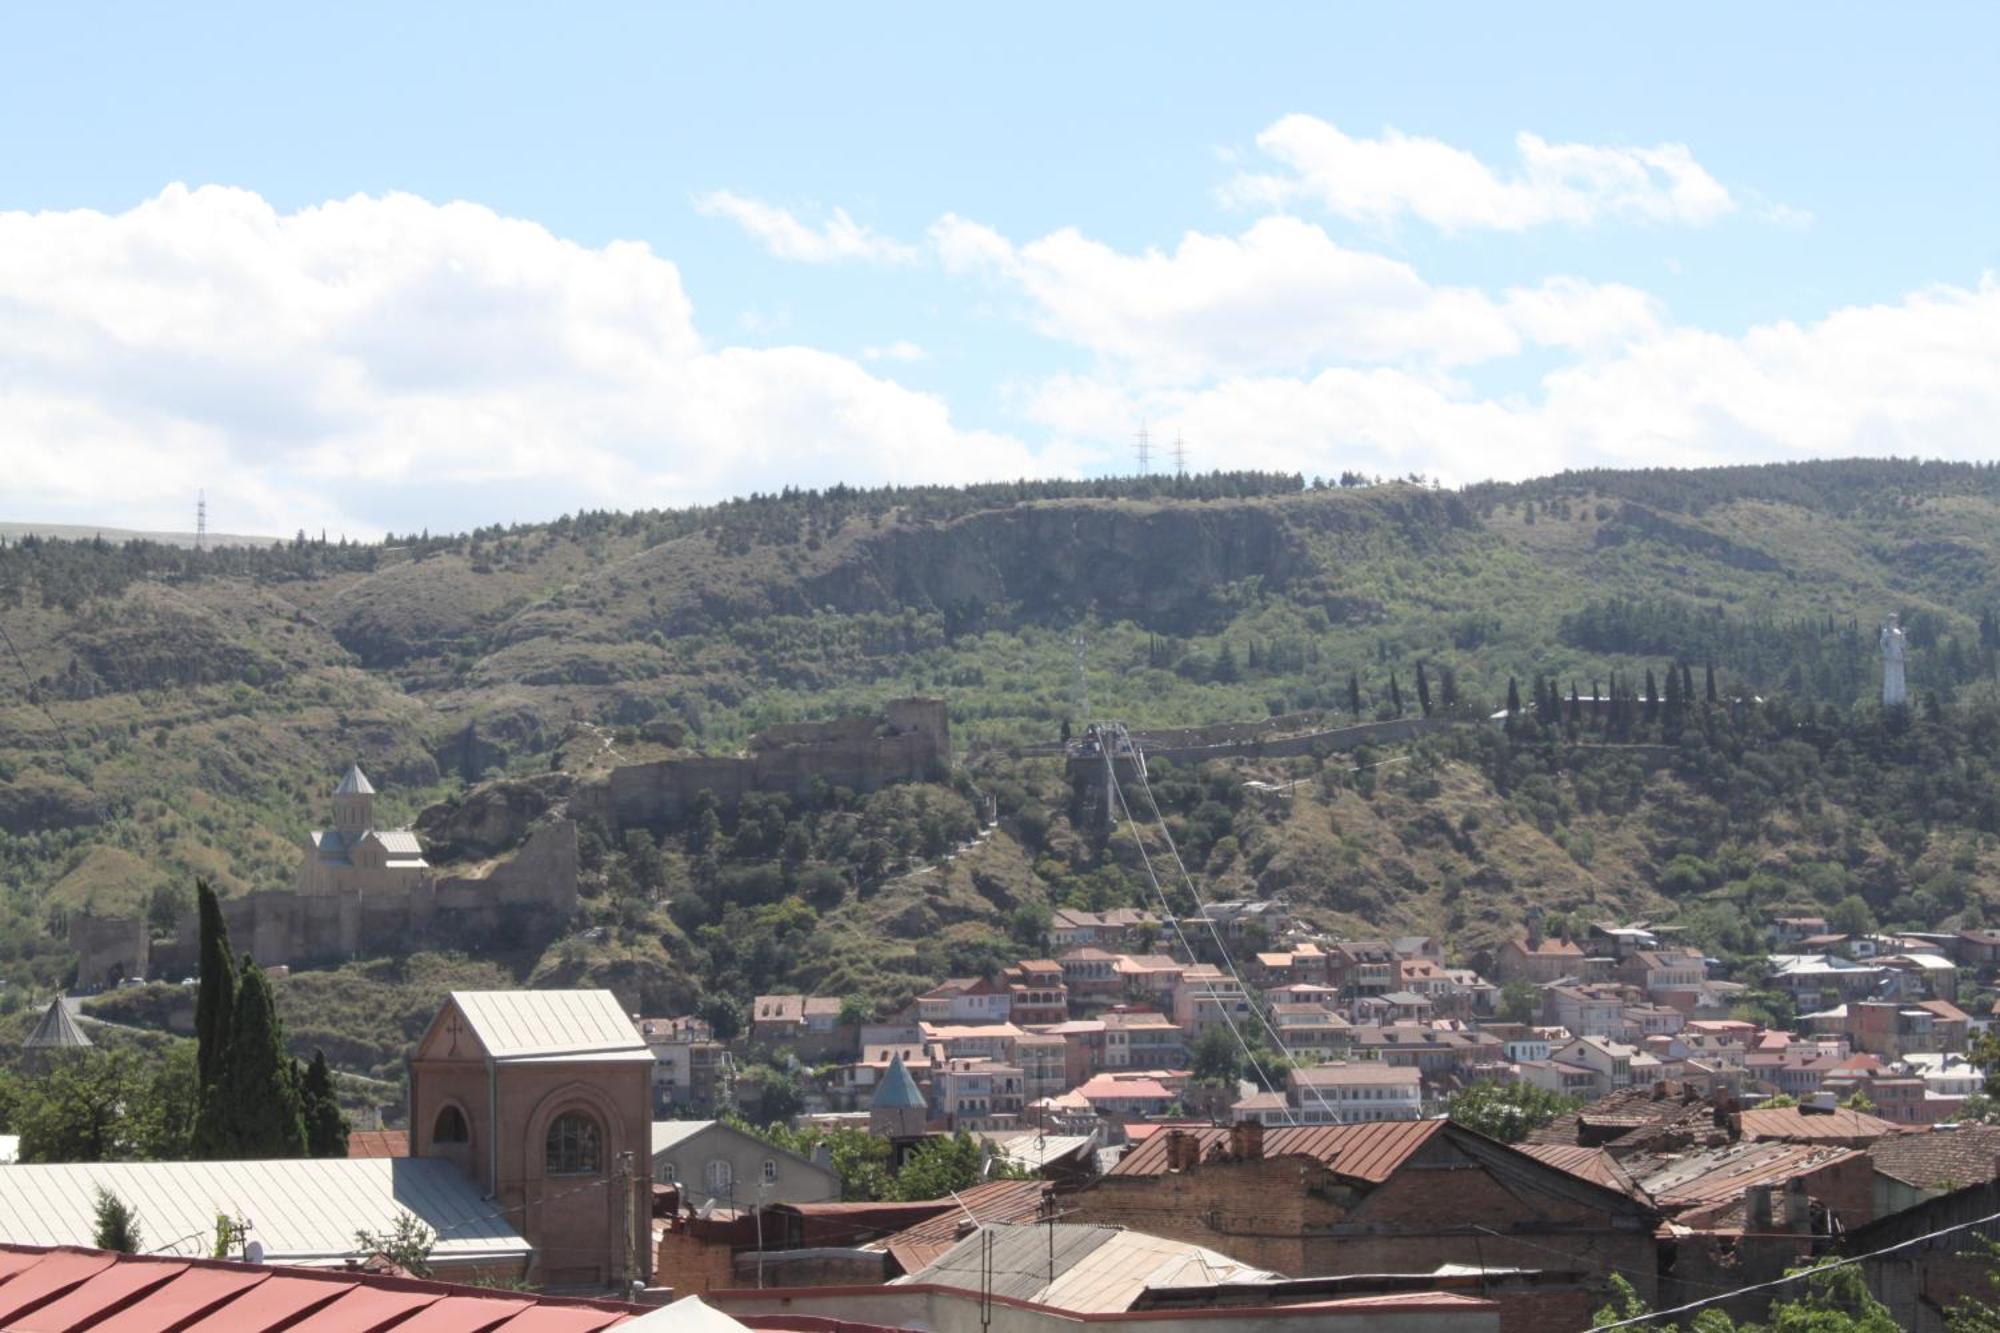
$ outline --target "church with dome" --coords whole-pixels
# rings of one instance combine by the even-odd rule
[[[374,822],[375,789],[358,765],[352,765],[333,793],[333,828],[312,831],[305,845],[296,887],[301,894],[317,895],[401,893],[422,885],[431,874],[419,837],[414,831],[379,829]]]

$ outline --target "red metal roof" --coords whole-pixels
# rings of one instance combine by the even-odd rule
[[[1265,1158],[1304,1155],[1327,1164],[1338,1175],[1376,1184],[1386,1180],[1447,1122],[1439,1120],[1416,1120],[1343,1125],[1274,1127],[1264,1130],[1261,1149]],[[1109,1174],[1120,1176],[1164,1174],[1167,1169],[1167,1133],[1154,1133],[1141,1144],[1128,1150]],[[1216,1144],[1226,1144],[1230,1130],[1211,1126],[1184,1131],[1196,1135],[1204,1155]]]
[[[333,1301],[316,1310],[300,1322],[286,1326],[293,1333],[358,1333],[394,1327],[403,1319],[441,1299],[439,1292],[388,1289],[357,1283]]]
[[[269,1279],[270,1273],[245,1266],[241,1272],[226,1272],[211,1268],[189,1268],[149,1295],[146,1299],[92,1327],[91,1333],[157,1333],[158,1329],[179,1327],[183,1321],[196,1319]]]
[[[69,1250],[51,1252],[44,1261],[23,1269],[0,1286],[0,1326],[17,1327],[20,1316],[68,1290],[81,1284],[113,1264],[114,1256],[98,1252]]]
[[[349,1133],[347,1155],[351,1158],[401,1158],[410,1156],[410,1138],[407,1130],[356,1130]]]
[[[42,1306],[20,1321],[20,1327],[56,1330],[87,1326],[94,1320],[151,1288],[162,1286],[186,1270],[185,1263],[150,1265],[118,1264],[114,1263],[50,1303]]]
[[[379,1333],[594,1333],[645,1313],[644,1308],[620,1302],[532,1296],[346,1270],[280,1269],[228,1262],[114,1254],[77,1248],[0,1245],[0,1327],[50,1333],[87,1329],[92,1333],[154,1333],[171,1327],[186,1333]]]
[[[481,1298],[447,1297],[432,1304],[395,1326],[397,1333],[479,1333],[529,1308],[532,1303],[526,1299],[504,1300]]]

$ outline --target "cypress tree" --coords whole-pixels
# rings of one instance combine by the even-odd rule
[[[1390,695],[1391,705],[1395,716],[1399,718],[1403,716],[1404,710],[1399,683],[1396,674],[1392,672],[1390,683]]]
[[[1416,686],[1420,710],[1423,716],[1428,717],[1432,712],[1432,700],[1424,663],[1419,661],[1416,671]]]
[[[1350,714],[1358,719],[1361,712],[1361,694],[1357,673],[1350,672],[1347,689]]]
[[[1691,672],[1691,667],[1684,659],[1679,666],[1681,682],[1681,698],[1684,705],[1691,707],[1695,699],[1695,695]]]
[[[347,1154],[349,1123],[340,1108],[328,1065],[323,1050],[317,1050],[300,1083],[308,1154],[313,1157],[344,1158]]]
[[[1510,731],[1518,725],[1521,711],[1521,699],[1517,680],[1510,676],[1508,683],[1506,699],[1507,725]]]
[[[1659,694],[1654,674],[1651,668],[1647,668],[1645,677],[1644,720],[1650,726],[1657,720],[1659,709]]]
[[[278,1017],[268,981],[254,963],[246,962],[239,987],[231,1042],[222,1081],[217,1088],[221,1112],[230,1131],[229,1154],[253,1159],[305,1156],[306,1141],[292,1059],[286,1052],[282,1022]]]
[[[1440,704],[1448,714],[1454,711],[1458,705],[1459,699],[1455,671],[1450,665],[1441,667],[1440,676]]]
[[[1707,703],[1712,706],[1718,703],[1719,699],[1715,667],[1711,661],[1706,667],[1705,695]]]
[[[197,880],[197,890],[200,943],[199,979],[195,1019],[198,1048],[197,1065],[200,1084],[205,1088],[218,1081],[226,1055],[236,1000],[237,976],[226,925],[216,894],[205,880]]]

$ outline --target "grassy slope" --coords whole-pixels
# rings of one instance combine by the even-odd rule
[[[471,723],[495,762],[523,772],[602,749],[574,719],[617,725],[667,713],[692,724],[691,744],[727,750],[761,724],[849,710],[915,690],[949,697],[961,745],[1045,739],[1074,707],[1073,637],[1084,635],[1091,710],[1154,726],[1211,722],[1342,697],[1352,670],[1375,701],[1393,670],[1410,695],[1415,660],[1454,666],[1466,693],[1495,699],[1509,676],[1541,669],[1586,678],[1642,664],[1582,652],[1557,637],[1563,614],[1604,596],[1670,596],[1744,616],[1873,618],[1888,608],[1931,613],[1964,636],[2000,586],[2000,505],[1979,485],[1802,502],[1745,485],[1649,529],[1626,521],[1618,480],[1574,479],[1478,496],[1464,523],[1439,514],[1437,497],[1399,487],[1192,506],[1071,499],[946,520],[852,520],[814,542],[727,549],[700,530],[649,547],[635,534],[532,531],[362,573],[257,584],[243,578],[133,587],[72,614],[28,600],[7,615],[31,675],[61,682],[70,662],[146,660],[155,679],[31,705],[19,678],[0,675],[0,805],[32,812],[0,846],[0,972],[17,981],[55,979],[62,954],[40,933],[50,901],[144,892],[153,876],[211,875],[227,892],[284,885],[338,767],[358,756],[378,779],[392,821],[455,789],[462,776],[449,744]],[[1417,799],[1388,778],[1372,797],[1312,787],[1215,888],[1283,888],[1331,926],[1444,930],[1476,947],[1510,926],[1523,902],[1664,909],[1659,877],[1674,854],[1672,780],[1655,779],[1642,810],[1544,830],[1462,764],[1439,772],[1440,794]],[[921,943],[989,932],[1014,906],[1047,898],[1031,857],[1005,832],[950,868],[890,884],[829,914],[797,971],[799,983],[886,995],[938,961]],[[512,969],[528,977],[627,976],[665,1000],[686,984],[668,946],[582,941]],[[1147,664],[1156,631],[1199,660],[1253,641],[1310,644],[1315,658],[1298,669],[1223,682]],[[1226,553],[1252,522],[1275,526],[1291,568],[1283,580],[1232,578]],[[967,623],[951,625],[937,602],[989,564],[1013,579]],[[1827,830],[1760,829],[1759,855],[1778,867],[1822,857]],[[1990,853],[1941,836],[1934,858],[1985,865]],[[190,680],[188,662],[235,663],[236,679]],[[1559,493],[1572,517],[1549,515]]]

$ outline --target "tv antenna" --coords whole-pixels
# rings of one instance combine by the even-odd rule
[[[198,490],[195,538],[195,550],[199,552],[205,549],[206,537],[206,515],[205,490]]]
[[[1151,438],[1146,422],[1142,418],[1142,423],[1136,435],[1138,468],[1140,475],[1148,475],[1150,471],[1151,451]]]

